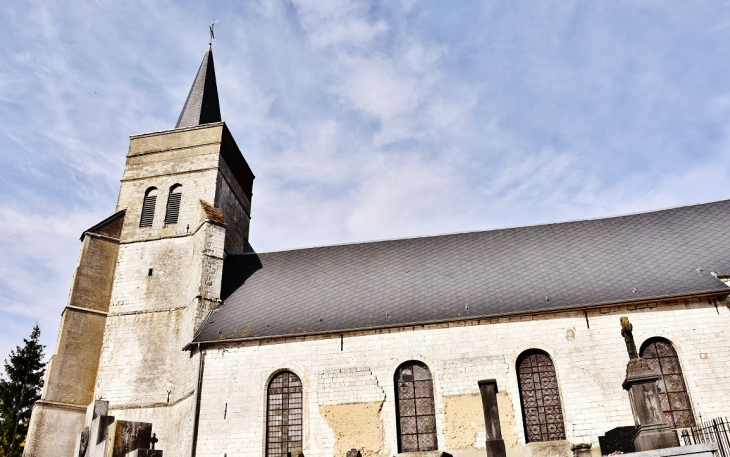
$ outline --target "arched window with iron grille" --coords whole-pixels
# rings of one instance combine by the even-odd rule
[[[157,193],[157,187],[149,187],[145,193],[140,221],[140,227],[148,227],[152,226],[154,215],[156,203]]]
[[[549,355],[543,351],[533,349],[524,352],[517,358],[517,372],[525,433],[526,442],[534,442],[560,440],[565,440],[565,431],[560,396],[554,364]]]
[[[292,457],[296,457],[302,452],[303,420],[302,408],[303,400],[303,392],[301,380],[297,375],[289,371],[283,371],[275,376],[269,383],[267,395],[267,420],[266,457],[287,457],[289,452]]]
[[[176,224],[178,221],[182,192],[182,185],[176,184],[170,188],[170,192],[168,197],[165,220],[165,224]]]
[[[399,452],[412,452],[437,450],[437,441],[433,385],[431,372],[425,364],[417,361],[408,361],[399,366],[394,377],[396,400],[397,428]]]
[[[682,428],[689,427],[695,424],[693,413],[688,392],[677,353],[670,341],[663,338],[656,337],[646,340],[641,348],[640,354],[647,362],[650,368],[662,377],[657,383],[661,404],[667,424],[674,428]]]

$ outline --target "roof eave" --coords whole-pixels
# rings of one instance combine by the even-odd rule
[[[730,288],[726,286],[721,289],[714,289],[690,293],[672,294],[645,297],[637,300],[618,300],[583,304],[543,309],[531,311],[520,311],[463,317],[384,325],[354,328],[327,330],[323,331],[263,336],[197,341],[193,340],[182,348],[184,352],[200,345],[209,345],[242,342],[268,340],[297,337],[301,337],[378,330],[393,328],[432,325],[437,324],[509,317],[532,315],[553,314],[568,311],[577,311],[624,305],[642,304],[651,302],[674,301],[684,299],[695,299],[710,298],[725,295],[730,295]]]
[[[93,226],[83,232],[80,238],[80,241],[83,241],[87,233],[92,232],[102,227],[116,219],[122,216],[126,213],[126,208],[117,212],[110,216]]]

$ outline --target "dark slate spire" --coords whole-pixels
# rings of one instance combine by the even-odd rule
[[[186,101],[175,128],[184,128],[211,123],[220,122],[221,118],[215,73],[212,51],[212,47],[209,45]]]

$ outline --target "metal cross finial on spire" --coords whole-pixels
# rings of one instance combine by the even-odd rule
[[[221,117],[213,59],[212,44],[214,37],[214,25],[219,21],[216,21],[209,25],[210,35],[210,42],[202,61],[186,101],[175,128],[184,128],[213,123],[221,122]]]
[[[214,28],[215,24],[219,21],[218,20],[217,18],[209,27],[210,33],[210,38],[209,45],[212,45],[212,41],[215,37],[214,36]]]

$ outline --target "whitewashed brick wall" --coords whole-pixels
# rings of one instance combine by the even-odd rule
[[[385,331],[344,337],[344,350],[340,350],[340,336],[299,338],[279,341],[232,344],[207,350],[202,401],[198,456],[264,456],[266,387],[273,373],[287,368],[301,377],[304,387],[305,456],[333,456],[333,432],[319,413],[319,405],[385,400],[380,415],[385,434],[383,455],[396,455],[397,447],[393,375],[398,365],[409,360],[420,360],[428,365],[433,375],[440,443],[444,443],[444,398],[453,395],[478,394],[478,380],[496,378],[500,391],[508,395],[515,414],[515,426],[503,430],[506,439],[512,435],[524,444],[522,417],[515,367],[516,358],[525,350],[535,348],[545,350],[553,358],[561,392],[567,437],[570,442],[597,442],[597,437],[611,428],[634,424],[626,392],[621,387],[628,357],[620,329],[619,317],[625,315],[630,317],[638,344],[651,337],[662,336],[672,341],[678,352],[695,411],[707,418],[730,414],[730,407],[724,399],[730,391],[730,379],[725,375],[730,363],[730,340],[727,333],[730,316],[727,306],[715,307],[704,302],[679,303],[629,309],[624,307],[588,312],[589,329],[583,311],[549,315]]]
[[[368,367],[348,367],[319,372],[316,393],[319,400],[317,403],[321,405],[346,403],[355,401],[360,402],[376,402],[385,400],[385,393],[377,378]],[[353,399],[352,392],[358,392],[357,399]]]

